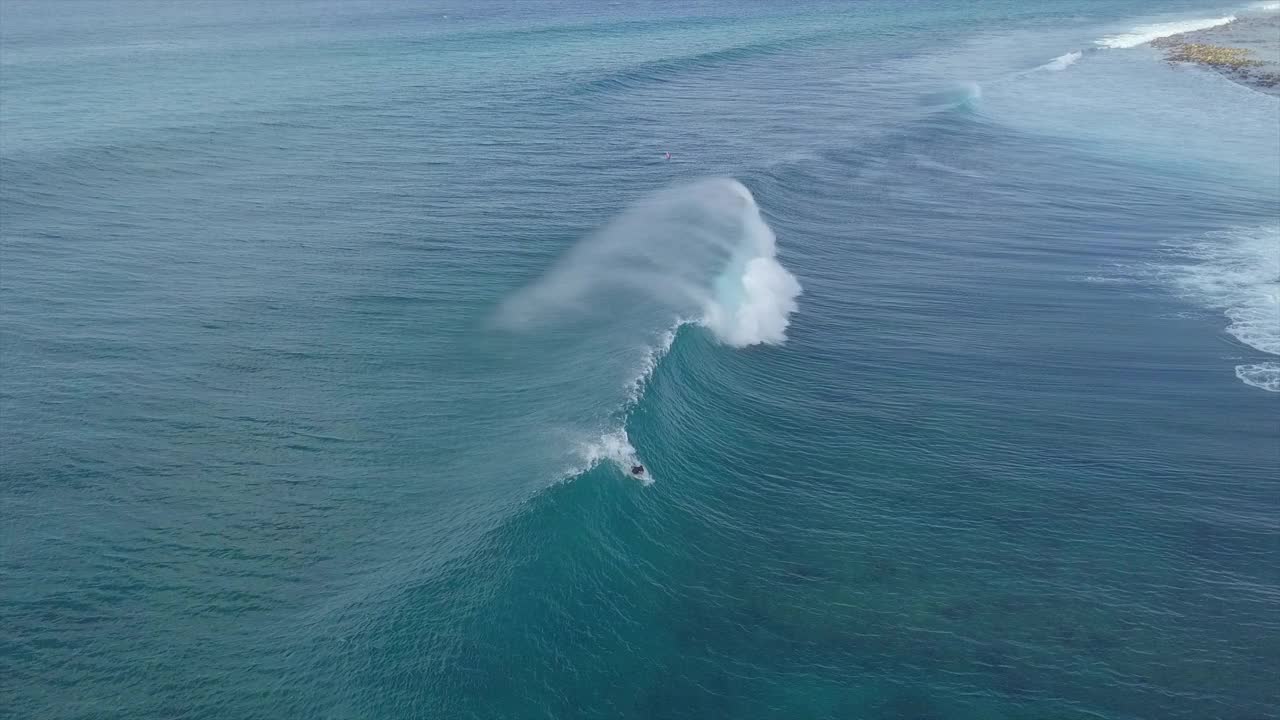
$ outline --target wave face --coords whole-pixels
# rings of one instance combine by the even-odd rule
[[[499,324],[508,328],[535,327],[593,317],[607,317],[616,325],[619,318],[630,331],[649,332],[654,322],[670,322],[671,317],[696,317],[722,342],[735,347],[782,343],[802,286],[776,259],[776,240],[747,188],[733,179],[712,179],[664,190],[638,203],[604,228],[575,245],[551,271],[507,300],[498,313]]]
[[[1235,15],[1222,16],[1222,17],[1139,25],[1128,32],[1104,37],[1094,42],[1099,46],[1114,49],[1124,49],[1136,47],[1164,37],[1210,28],[1230,23],[1236,19]]]
[[[1207,307],[1222,311],[1229,321],[1226,332],[1249,348],[1272,355],[1280,355],[1280,225],[1213,233],[1204,240],[1173,250],[1176,255],[1186,261],[1171,268],[1173,282],[1181,294]],[[1237,365],[1236,374],[1245,383],[1274,392],[1280,392],[1280,363],[1268,362]]]

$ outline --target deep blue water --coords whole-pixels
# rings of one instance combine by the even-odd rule
[[[1280,718],[1280,102],[1201,69],[1168,66],[1144,39],[1260,8],[1190,1],[663,3],[375,1],[186,2],[2,0],[0,33],[0,716],[18,718],[946,718]]]

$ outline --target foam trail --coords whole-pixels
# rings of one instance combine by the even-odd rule
[[[1180,293],[1206,306],[1222,310],[1229,321],[1226,331],[1242,343],[1263,353],[1280,355],[1280,225],[1213,234],[1203,241],[1174,250],[1177,254],[1195,262],[1172,267],[1172,280]],[[1235,373],[1244,383],[1280,393],[1280,363],[1266,362],[1238,366]]]
[[[1106,48],[1117,49],[1133,48],[1157,39],[1227,24],[1236,20],[1234,14],[1221,17],[1142,25],[1135,27],[1127,33],[1108,36],[1095,41],[1096,45]]]
[[[1257,2],[1251,5],[1250,4],[1250,9],[1256,11],[1273,12],[1280,11],[1280,2],[1269,1],[1267,2]]]
[[[1074,64],[1082,58],[1082,52],[1078,51],[1074,51],[1063,54],[1040,66],[1037,69],[1056,72],[1061,71]]]

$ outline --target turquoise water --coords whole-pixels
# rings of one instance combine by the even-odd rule
[[[1280,715],[1280,102],[1209,72],[1167,65],[1142,39],[1264,9],[1199,1],[670,3],[506,2],[4,2],[0,15],[0,716],[19,718],[1266,718]]]

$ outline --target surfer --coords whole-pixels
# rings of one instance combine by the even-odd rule
[[[667,150],[664,154],[664,158],[667,160],[671,160],[672,158],[671,153]]]
[[[645,469],[643,465],[638,464],[631,467],[631,474],[638,477],[644,475]]]

